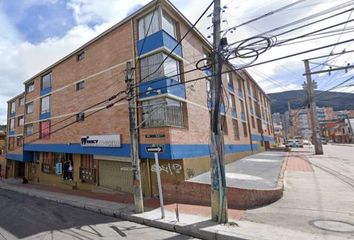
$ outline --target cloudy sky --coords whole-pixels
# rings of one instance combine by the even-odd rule
[[[114,0],[0,0],[0,123],[6,123],[6,101],[23,91],[23,82],[102,32],[148,2],[148,0],[134,0],[130,1]],[[227,34],[229,43],[249,38],[311,15],[328,9],[332,11],[315,18],[269,33],[267,38],[302,25],[348,9],[354,6],[354,1],[342,0],[304,0],[291,7],[249,24],[239,27],[234,31]],[[256,80],[268,93],[295,89],[300,89],[305,77],[301,76],[304,71],[303,59],[331,53],[354,49],[354,42],[344,44],[303,55],[253,67],[248,69],[250,73]],[[317,47],[354,38],[354,23],[350,22],[323,31],[311,36],[287,42],[282,46],[275,46],[260,55],[256,63]],[[279,8],[298,1],[294,0],[249,0],[245,1],[235,0],[225,0],[221,2],[225,8],[222,17],[223,21],[222,28],[227,29]],[[348,11],[340,16],[276,37],[278,42],[328,27],[343,22],[354,19],[354,13]],[[211,0],[171,0],[191,22],[194,22]],[[354,71],[337,71],[330,75],[326,74],[313,76],[318,82],[319,89],[326,90],[342,82],[352,76]],[[348,54],[337,57],[333,57],[314,60],[310,67],[316,70],[328,69],[328,65],[315,65],[320,63],[324,63],[335,67],[353,64],[353,54]],[[200,31],[207,36],[211,33],[211,18],[204,17],[197,26]],[[354,80],[335,90],[340,91],[354,92],[354,88],[346,85],[354,84]],[[251,60],[244,58],[242,62],[236,59],[235,64],[239,66]]]

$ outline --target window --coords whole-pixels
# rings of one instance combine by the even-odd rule
[[[15,119],[13,118],[11,119],[10,120],[10,131],[14,131],[15,125]]]
[[[139,36],[139,40],[140,40],[148,36],[161,30],[161,28],[171,36],[175,38],[176,38],[176,24],[173,19],[164,12],[165,11],[156,10],[155,12],[151,12],[144,17],[140,19],[138,24]],[[161,18],[162,22],[160,24],[160,20]],[[162,12],[162,17],[161,15]]]
[[[232,119],[233,129],[234,134],[234,138],[235,140],[239,140],[240,139],[239,130],[238,121],[236,119]]]
[[[25,117],[21,116],[19,117],[18,118],[18,126],[23,126],[24,124],[24,118]]]
[[[33,133],[33,124],[29,124],[25,126],[25,132],[26,136],[31,136]]]
[[[173,59],[173,58],[169,57],[164,53],[160,53],[141,59],[140,63],[141,65],[141,79],[142,81],[146,81],[164,78],[164,77],[176,80],[176,81],[180,81],[179,76],[179,61]],[[167,58],[163,64],[162,67],[159,68],[160,63],[166,58],[167,56]]]
[[[140,19],[138,24],[139,32],[139,40],[140,40],[160,30],[159,12],[160,11],[156,10],[155,11],[148,14],[144,17]]]
[[[242,122],[243,129],[244,137],[248,137],[247,126],[245,122]]]
[[[47,113],[50,112],[50,96],[46,96],[46,97],[41,98],[41,114]]]
[[[16,110],[16,102],[15,101],[11,103],[11,109],[10,110],[11,114],[15,114]]]
[[[23,144],[23,137],[22,136],[18,136],[16,139],[16,143],[17,147],[21,147]]]
[[[25,101],[24,97],[20,97],[19,100],[19,104],[20,106],[24,106],[25,105]]]
[[[143,117],[144,127],[151,127],[172,126],[177,126],[182,127],[184,126],[183,107],[183,103],[178,101],[167,98],[162,98],[143,102]]]
[[[168,33],[168,34],[174,38],[176,38],[176,25],[175,21],[170,18],[170,16],[168,16],[163,10],[162,19],[162,29]]]
[[[33,81],[29,83],[26,85],[26,92],[29,93],[33,91],[34,91],[35,86]]]
[[[43,76],[42,75],[41,83],[41,87],[42,91],[44,89],[50,88],[51,86],[52,75],[53,74],[49,73],[47,74]]]
[[[77,54],[77,61],[80,61],[84,59],[85,57],[85,53],[87,52],[83,51]]]
[[[79,121],[84,121],[85,119],[85,113],[83,112],[81,112],[77,114],[76,117],[76,121],[81,122]]]
[[[54,173],[54,162],[53,153],[47,152],[43,152],[42,155],[42,172],[49,174]]]
[[[233,73],[230,72],[226,73],[226,75],[227,85],[231,88],[233,88],[233,85],[232,74]]]
[[[251,120],[252,128],[255,128],[255,119],[252,115],[251,117]]]
[[[241,100],[239,100],[241,108],[241,113],[245,113],[245,111],[244,102]]]
[[[81,81],[77,83],[76,86],[76,91],[78,91],[85,88],[85,81]]]
[[[225,115],[221,115],[221,128],[225,135],[229,134],[228,133],[227,122],[226,117]]]
[[[34,104],[32,101],[30,104],[29,102],[26,106],[26,113],[29,114],[33,113],[34,109]]]
[[[40,138],[49,138],[50,134],[50,129],[51,125],[49,120],[47,121],[40,122]]]
[[[229,94],[229,100],[232,112],[236,112],[236,107],[235,98],[233,94]]]

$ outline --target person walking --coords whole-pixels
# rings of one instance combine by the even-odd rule
[[[68,178],[68,172],[69,166],[69,162],[66,160],[63,165],[63,180],[67,180]]]
[[[68,175],[69,181],[72,181],[73,179],[73,172],[72,174],[73,170],[73,166],[71,161],[69,161],[68,171]]]

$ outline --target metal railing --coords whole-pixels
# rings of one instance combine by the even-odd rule
[[[162,104],[158,106],[157,105],[158,109],[152,109],[151,112],[145,112],[146,116],[144,127],[154,127],[171,126],[184,127],[183,107],[181,106],[173,106],[165,104]]]

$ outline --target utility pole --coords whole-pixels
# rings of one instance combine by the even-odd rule
[[[294,133],[293,128],[293,120],[291,110],[291,106],[290,101],[288,101],[288,105],[289,119],[289,136],[290,134],[289,138],[293,138],[294,136],[293,131]]]
[[[214,0],[213,25],[213,78],[211,82],[211,166],[211,216],[212,220],[219,223],[228,223],[227,209],[226,186],[226,182],[224,162],[224,144],[223,133],[221,129],[220,118],[220,113],[221,91],[222,81],[221,79],[222,63],[220,41],[221,41],[220,26],[221,22],[220,20],[221,8],[220,0]]]
[[[126,63],[126,80],[128,93],[129,109],[130,136],[131,138],[131,158],[132,162],[133,184],[133,190],[135,210],[136,213],[140,213],[144,212],[143,200],[141,180],[140,163],[139,155],[138,150],[137,113],[137,106],[136,99],[134,96],[134,90],[133,86],[134,80],[134,69],[130,61]]]
[[[307,90],[308,94],[310,109],[310,114],[312,133],[313,139],[312,140],[315,147],[315,154],[318,155],[322,155],[323,153],[323,149],[321,140],[320,135],[320,130],[317,115],[316,103],[315,98],[315,93],[314,91],[316,83],[312,80],[311,75],[309,63],[309,60],[304,60],[305,68],[305,73],[307,81],[304,84],[304,88]]]

